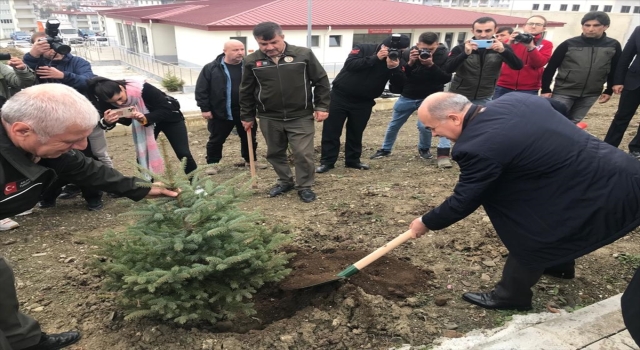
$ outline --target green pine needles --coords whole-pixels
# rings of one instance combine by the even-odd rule
[[[240,313],[248,315],[255,314],[251,300],[253,294],[266,283],[280,281],[291,271],[285,266],[291,255],[278,251],[288,240],[279,228],[269,228],[257,222],[262,218],[256,213],[246,213],[237,207],[249,194],[250,181],[239,187],[239,177],[217,185],[200,169],[193,174],[192,180],[182,171],[177,171],[167,161],[167,169],[164,175],[153,174],[154,179],[163,183],[169,188],[178,188],[181,192],[177,198],[154,199],[138,203],[135,209],[125,215],[135,218],[134,222],[122,232],[108,231],[98,244],[101,255],[107,257],[106,262],[97,262],[95,266],[106,275],[105,286],[117,292],[117,299],[126,311],[125,320],[147,317],[173,321],[180,324],[197,321],[207,321],[213,324],[224,319],[232,319]],[[164,139],[161,146],[165,159],[169,159]]]

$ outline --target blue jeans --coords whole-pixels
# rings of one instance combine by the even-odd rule
[[[381,149],[387,151],[391,151],[396,140],[400,129],[408,119],[412,113],[416,111],[424,99],[411,99],[401,96],[394,105],[392,119],[389,123]],[[419,138],[418,149],[429,149],[431,145],[432,135],[431,130],[424,126],[418,119],[417,123],[417,127],[419,131]],[[444,137],[440,137],[439,140],[438,148],[450,148],[451,146],[450,141]]]
[[[496,86],[492,99],[495,100],[504,95],[511,92],[517,92],[529,94],[538,96],[538,90],[515,90],[502,87],[498,86]]]

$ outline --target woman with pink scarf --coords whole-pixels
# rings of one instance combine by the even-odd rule
[[[88,80],[87,95],[103,116],[99,124],[108,131],[118,123],[132,126],[132,132],[138,163],[143,167],[155,173],[162,173],[164,169],[164,164],[156,142],[159,133],[163,131],[176,155],[180,159],[187,158],[185,172],[189,173],[198,167],[190,152],[187,131],[183,114],[167,98],[163,92],[152,85],[140,80],[129,79],[116,81],[101,77],[96,77]],[[135,107],[130,115],[126,116],[116,110],[127,107]]]

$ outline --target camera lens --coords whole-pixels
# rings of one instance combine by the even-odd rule
[[[425,60],[430,58],[431,56],[430,52],[427,50],[421,50],[419,56],[420,59]]]
[[[389,59],[394,60],[398,60],[399,56],[399,55],[398,51],[394,50],[389,50],[388,55]]]
[[[0,60],[2,61],[9,60],[11,59],[11,55],[8,53],[0,53]]]

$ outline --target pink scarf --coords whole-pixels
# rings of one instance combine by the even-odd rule
[[[138,162],[142,167],[149,170],[155,174],[162,174],[165,170],[164,162],[160,153],[155,139],[153,126],[146,127],[137,121],[132,119],[132,134]],[[144,114],[149,113],[142,98],[142,93],[144,81],[128,79],[126,79],[126,89],[127,99],[126,103],[118,107],[125,107],[134,106],[140,112]],[[151,176],[145,175],[149,181]]]

